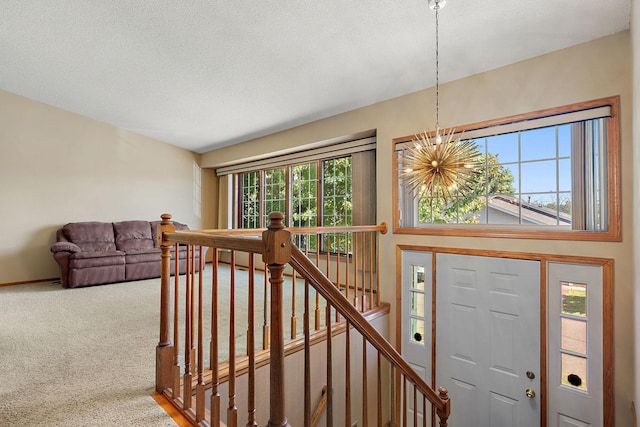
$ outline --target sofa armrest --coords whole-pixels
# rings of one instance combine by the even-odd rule
[[[54,254],[60,252],[69,252],[74,253],[79,252],[81,251],[80,247],[73,243],[69,242],[57,242],[50,249]]]

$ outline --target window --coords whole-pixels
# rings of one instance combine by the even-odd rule
[[[617,183],[619,149],[618,132],[618,97],[498,120],[490,123],[467,126],[461,134],[463,139],[473,139],[480,157],[476,181],[465,194],[457,193],[449,200],[433,197],[417,197],[409,192],[398,177],[396,204],[396,231],[407,233],[518,237],[537,237],[566,239],[619,240],[619,191]],[[403,150],[412,138],[394,139],[397,169],[403,171]]]
[[[352,210],[351,195],[352,191],[351,156],[266,170],[244,172],[239,175],[239,180],[242,184],[240,197],[242,201],[239,213],[239,222],[242,228],[259,228],[268,226],[268,214],[276,211],[286,213],[288,226],[299,227],[313,227],[320,224],[330,226],[345,226],[352,225]],[[322,197],[318,197],[318,184],[322,187]],[[258,184],[262,180],[262,194]],[[322,206],[322,213],[320,218],[319,206]],[[259,224],[256,218],[261,218]],[[289,181],[286,176],[292,177]],[[259,216],[256,211],[262,212]]]
[[[586,391],[588,383],[587,370],[588,357],[587,352],[587,284],[567,282],[562,281],[560,285],[561,297],[560,325],[561,331],[561,342],[560,346],[561,360],[561,381],[563,385]]]
[[[232,211],[230,224],[238,228],[263,228],[267,226],[269,213],[276,211],[284,213],[287,227],[345,226],[375,224],[375,137],[368,136],[327,145],[317,144],[300,152],[286,153],[222,167],[216,171],[221,180],[230,175],[233,188],[226,197],[220,199],[221,213]],[[345,237],[337,235],[327,236],[320,249],[332,252],[341,249],[343,253],[350,246]],[[316,238],[309,237],[302,241],[296,242],[301,248],[316,249]],[[229,205],[233,209],[225,209]]]

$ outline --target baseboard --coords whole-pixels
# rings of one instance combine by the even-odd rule
[[[49,278],[34,280],[26,281],[14,282],[4,283],[0,283],[0,287],[8,286],[23,285],[36,283],[43,282],[55,282],[53,281],[59,282],[60,279],[58,277],[54,278]]]

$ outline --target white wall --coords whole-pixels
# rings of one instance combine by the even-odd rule
[[[176,220],[187,223],[193,228],[201,228],[201,212],[193,212],[193,162],[199,162],[200,155],[156,141],[56,108],[5,92],[0,91],[0,217],[3,222],[0,244],[0,284],[55,278],[59,277],[59,271],[49,249],[55,238],[56,229],[68,222],[83,221],[116,221],[136,219],[159,219],[160,214],[167,212],[172,214]]]

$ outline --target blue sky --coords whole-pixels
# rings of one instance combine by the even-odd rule
[[[474,140],[479,147],[480,151],[484,153],[486,149],[490,153],[496,155],[501,163],[513,173],[516,192],[535,194],[523,195],[525,199],[530,195],[532,200],[540,201],[554,200],[555,196],[534,193],[561,192],[571,192],[571,136],[570,132],[571,124],[561,126],[544,128],[520,132],[520,143],[518,143],[518,133],[500,135]],[[522,162],[519,169],[517,161]]]

